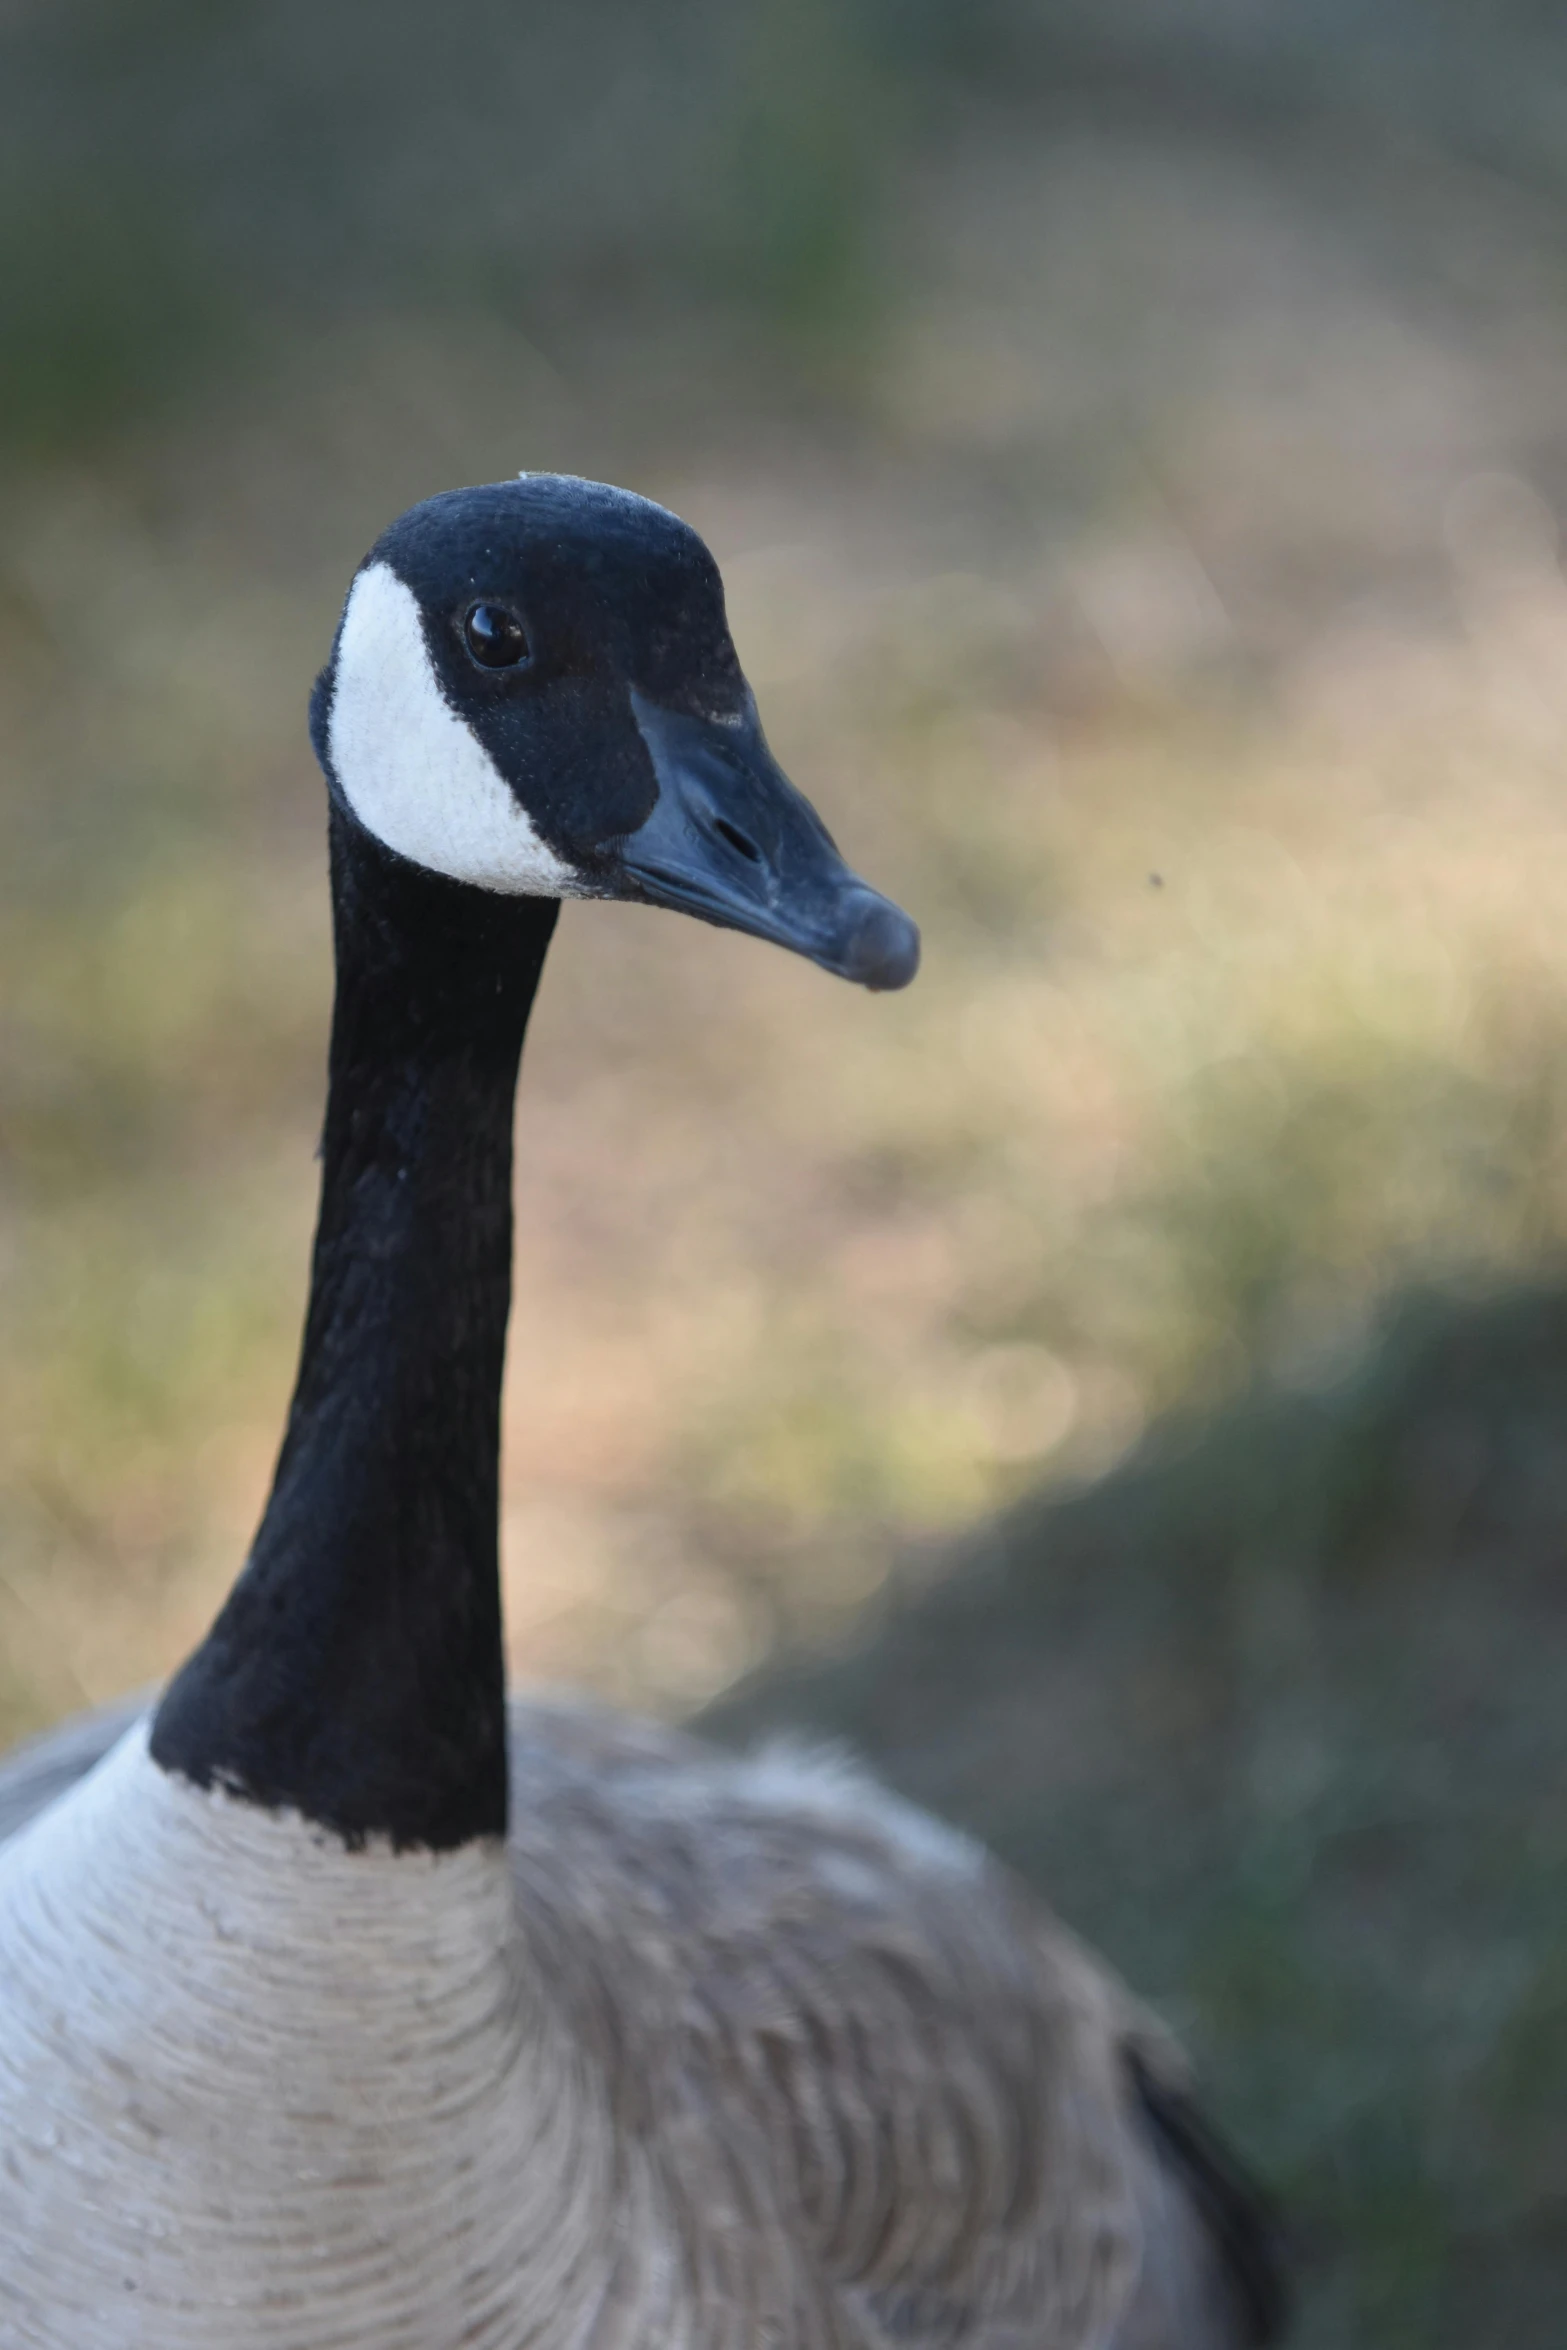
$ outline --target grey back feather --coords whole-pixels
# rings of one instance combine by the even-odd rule
[[[0,1760],[0,1844],[6,1841],[96,1764],[150,1705],[153,1692],[138,1691],[83,1713],[17,1746]]]
[[[1279,2260],[1270,2221],[1189,2114],[1180,2055],[1119,1983],[979,1849],[889,1796],[837,1756],[778,1747],[739,1761],[684,1736],[573,1705],[513,1702],[511,1845],[530,1969],[614,2102],[621,2142],[651,2168],[684,2275],[653,2276],[640,2230],[605,2252],[595,2344],[646,2342],[661,2293],[704,2311],[711,2350],[768,2343],[818,2350],[1239,2350],[1277,2338]],[[0,1762],[0,1841],[91,1768],[146,1706],[139,1696],[80,1717]]]

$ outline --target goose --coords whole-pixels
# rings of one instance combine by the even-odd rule
[[[207,1637],[154,1701],[131,1700],[44,1737],[0,1770],[0,2344],[22,2350],[634,2350],[1225,2350],[1274,2338],[1282,2307],[1274,2223],[1198,2115],[1178,2052],[1127,1991],[984,1852],[830,1754],[774,1746],[742,1758],[578,1702],[506,1698],[497,1558],[499,1406],[510,1281],[513,1098],[525,1028],[562,900],[606,897],[671,908],[774,942],[874,991],[903,987],[919,960],[913,922],[854,875],[770,754],[729,635],[717,565],[691,527],[635,494],[566,476],[532,475],[431,497],[390,525],[355,574],[310,714],[327,793],[336,976],[316,1239],[297,1383],[255,1545]]]

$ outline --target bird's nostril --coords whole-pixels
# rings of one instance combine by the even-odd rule
[[[754,843],[738,828],[722,817],[716,817],[714,821],[714,828],[729,845],[753,864],[760,862],[760,852]]]

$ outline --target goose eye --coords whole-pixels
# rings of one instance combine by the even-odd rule
[[[522,624],[513,613],[493,603],[480,602],[470,607],[463,619],[462,630],[466,646],[474,660],[482,666],[495,669],[520,665],[528,659],[530,650],[527,634]]]

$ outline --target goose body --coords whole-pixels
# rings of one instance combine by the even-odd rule
[[[1279,2303],[1270,2227],[1190,2112],[1178,2060],[1126,1993],[978,1849],[828,1757],[778,1749],[745,1760],[586,1708],[504,1698],[495,1545],[499,1389],[509,1295],[511,1101],[525,1024],[561,898],[597,894],[668,904],[774,939],[871,986],[901,986],[917,958],[912,924],[855,878],[769,757],[728,637],[712,558],[672,515],[596,484],[527,477],[431,501],[394,525],[358,572],[311,715],[329,787],[338,971],[318,1234],[300,1374],[274,1486],[249,1562],[209,1636],[162,1696],[71,1725],[0,1766],[0,2347],[13,2350],[875,2350],[895,2342],[995,2350],[1225,2350],[1271,2338]]]

